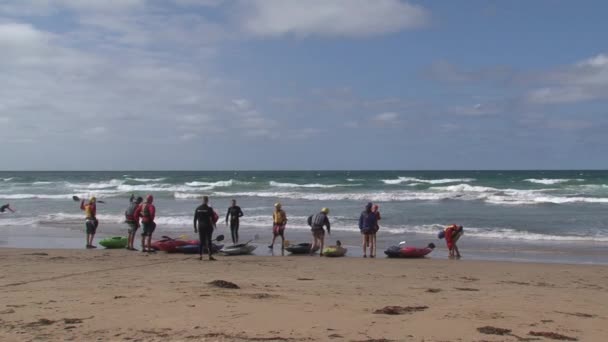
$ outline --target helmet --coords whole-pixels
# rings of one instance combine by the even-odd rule
[[[93,196],[89,199],[89,202],[93,203],[96,202],[96,198],[97,197]]]
[[[143,201],[143,199],[140,195],[138,198],[137,196],[136,203],[142,203]]]
[[[329,208],[325,208],[327,207],[323,208],[322,208],[321,212],[325,214],[329,214],[330,211]]]
[[[154,199],[152,195],[147,195],[146,198],[146,202],[148,203],[152,203]]]
[[[274,207],[277,208],[281,208],[282,204],[281,206],[281,203],[278,202],[274,204]]]

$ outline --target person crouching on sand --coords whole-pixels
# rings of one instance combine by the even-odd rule
[[[139,227],[139,217],[136,217],[135,214],[136,210],[143,201],[143,197],[138,197],[135,199],[134,195],[131,195],[129,202],[129,206],[125,212],[125,222],[128,226],[128,239],[127,250],[134,251],[138,250],[134,248],[134,244],[136,233]]]
[[[283,252],[285,239],[284,236],[284,232],[287,221],[287,217],[285,211],[283,211],[281,203],[275,203],[274,207],[273,218],[273,238],[271,243],[268,247],[271,249],[273,249],[276,238],[280,236],[282,241],[281,245],[281,249]]]
[[[372,211],[376,216],[376,223],[375,227],[371,236],[371,242],[370,253],[371,253],[370,257],[375,257],[377,249],[377,241],[376,237],[377,233],[379,230],[379,222],[381,219],[381,217],[378,205],[373,205],[372,210]]]
[[[456,243],[463,234],[463,226],[459,226],[455,224],[452,224],[439,233],[439,238],[445,238],[447,247],[449,251],[449,258],[455,258],[453,257],[460,258],[461,256],[459,250]]]
[[[328,208],[323,208],[319,213],[315,215],[311,215],[308,219],[308,223],[311,228],[312,233],[313,237],[313,244],[311,245],[310,254],[312,255],[318,247],[320,251],[320,256],[323,256],[324,242],[325,235],[324,226],[327,227],[327,233],[331,236],[330,229],[330,222],[328,218],[329,210]]]
[[[84,198],[81,202],[80,207],[81,210],[85,211],[85,220],[86,242],[86,249],[97,248],[97,247],[93,245],[93,241],[98,225],[98,221],[96,217],[96,197],[92,196],[89,201],[85,206],[85,202]]]
[[[366,258],[367,256],[367,247],[370,246],[370,257],[375,257],[374,251],[370,245],[371,237],[376,227],[377,223],[377,219],[376,214],[372,211],[373,203],[368,203],[365,208],[365,209],[361,214],[359,220],[359,228],[361,232],[362,236],[363,257]]]
[[[145,202],[139,205],[134,214],[136,218],[141,217],[142,229],[143,229],[142,236],[142,252],[155,252],[151,245],[152,235],[156,227],[155,220],[156,209],[153,203],[153,195],[148,195]]]

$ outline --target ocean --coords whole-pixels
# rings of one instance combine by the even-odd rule
[[[309,241],[309,233],[305,218],[325,207],[330,207],[333,233],[330,240],[340,239],[350,246],[350,255],[357,255],[360,238],[357,225],[358,216],[367,202],[379,203],[383,219],[378,238],[380,249],[404,241],[422,246],[432,241],[439,246],[432,256],[441,257],[446,256],[444,244],[435,237],[443,226],[455,223],[465,226],[465,234],[460,243],[465,258],[552,262],[608,263],[608,171],[302,171],[124,172],[0,172],[0,204],[10,203],[18,212],[0,214],[0,245],[17,247],[81,247],[67,237],[76,238],[83,228],[83,216],[72,196],[87,198],[93,194],[106,203],[98,205],[99,236],[124,234],[123,214],[131,194],[141,195],[154,194],[158,212],[157,235],[192,234],[192,219],[194,210],[203,195],[211,196],[211,204],[222,217],[225,213],[231,199],[236,199],[245,213],[241,226],[241,236],[245,239],[260,236],[260,246],[270,239],[272,207],[275,202],[281,202],[288,215],[287,238],[293,241]],[[228,229],[221,224],[218,233],[229,235]],[[41,240],[32,239],[31,235],[47,237]],[[265,248],[259,248],[258,253],[266,253]]]

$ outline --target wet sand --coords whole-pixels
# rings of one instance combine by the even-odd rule
[[[5,249],[0,249],[0,340],[11,341],[49,340],[102,341],[381,341],[553,341],[546,336],[575,338],[581,341],[604,341],[608,335],[608,266],[518,263],[479,261],[364,259],[360,258],[278,257],[255,256],[219,257],[217,262],[200,261],[190,256],[159,254],[150,255],[120,250]],[[224,280],[238,285],[238,289],[219,288],[208,283],[215,280]],[[389,305],[403,307],[381,310]]]

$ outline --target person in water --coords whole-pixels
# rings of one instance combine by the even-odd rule
[[[137,219],[141,218],[142,232],[142,241],[141,239],[142,247],[142,252],[155,252],[151,245],[152,235],[155,230],[156,226],[155,220],[156,210],[155,206],[153,203],[154,199],[152,195],[146,195],[146,201],[138,206],[134,213],[134,218]]]
[[[11,208],[9,203],[6,204],[0,207],[0,212],[3,213],[7,211],[5,210],[9,210],[12,213],[16,212]]]
[[[456,257],[457,258],[462,258],[456,243],[463,234],[463,226],[459,226],[455,224],[452,224],[444,229],[443,234],[442,234],[446,241],[446,244],[449,251],[449,257],[452,258]]]
[[[232,240],[233,244],[238,244],[239,236],[238,234],[240,217],[244,215],[241,209],[237,204],[236,200],[233,198],[231,207],[229,207],[226,216],[226,226],[230,220],[230,227]]]
[[[85,211],[85,220],[86,242],[86,249],[98,248],[93,245],[93,240],[99,223],[96,217],[96,197],[92,196],[86,205],[84,198],[81,202],[80,207],[81,210]]]
[[[276,238],[280,236],[282,241],[281,245],[281,249],[283,252],[285,239],[284,235],[284,231],[286,226],[287,221],[287,217],[285,211],[283,211],[281,203],[275,203],[274,207],[273,218],[273,238],[271,243],[268,247],[271,249],[273,249]]]
[[[359,228],[361,232],[362,236],[363,257],[366,258],[367,256],[367,247],[370,247],[370,257],[375,257],[375,252],[372,245],[370,245],[371,237],[377,225],[377,219],[376,214],[372,211],[373,203],[368,203],[365,208],[365,209],[361,214],[359,220]]]
[[[207,250],[210,261],[217,260],[212,255],[212,243],[211,243],[213,231],[215,226],[215,219],[216,215],[212,207],[209,206],[209,200],[208,196],[203,196],[203,204],[196,208],[194,215],[194,219],[193,223],[194,227],[194,232],[199,234],[199,250],[200,256],[199,260],[203,260],[203,250]]]
[[[139,217],[136,217],[135,214],[136,210],[143,201],[143,197],[139,197],[138,196],[136,200],[133,194],[132,194],[129,201],[129,206],[125,212],[125,221],[128,226],[128,239],[127,250],[134,251],[138,249],[134,248],[134,244],[136,233],[139,227]]]
[[[323,208],[319,213],[315,215],[311,215],[308,219],[308,223],[311,228],[311,230],[313,237],[313,244],[311,245],[310,254],[312,255],[318,247],[320,251],[320,256],[323,256],[324,242],[325,235],[324,226],[327,227],[327,233],[331,236],[330,229],[330,222],[328,216],[329,212],[329,208]]]
[[[377,248],[377,233],[379,230],[379,222],[381,219],[381,217],[378,205],[373,205],[372,210],[372,211],[376,216],[376,223],[375,227],[371,236],[371,245],[370,249],[371,253],[370,257],[374,258],[376,256]]]

